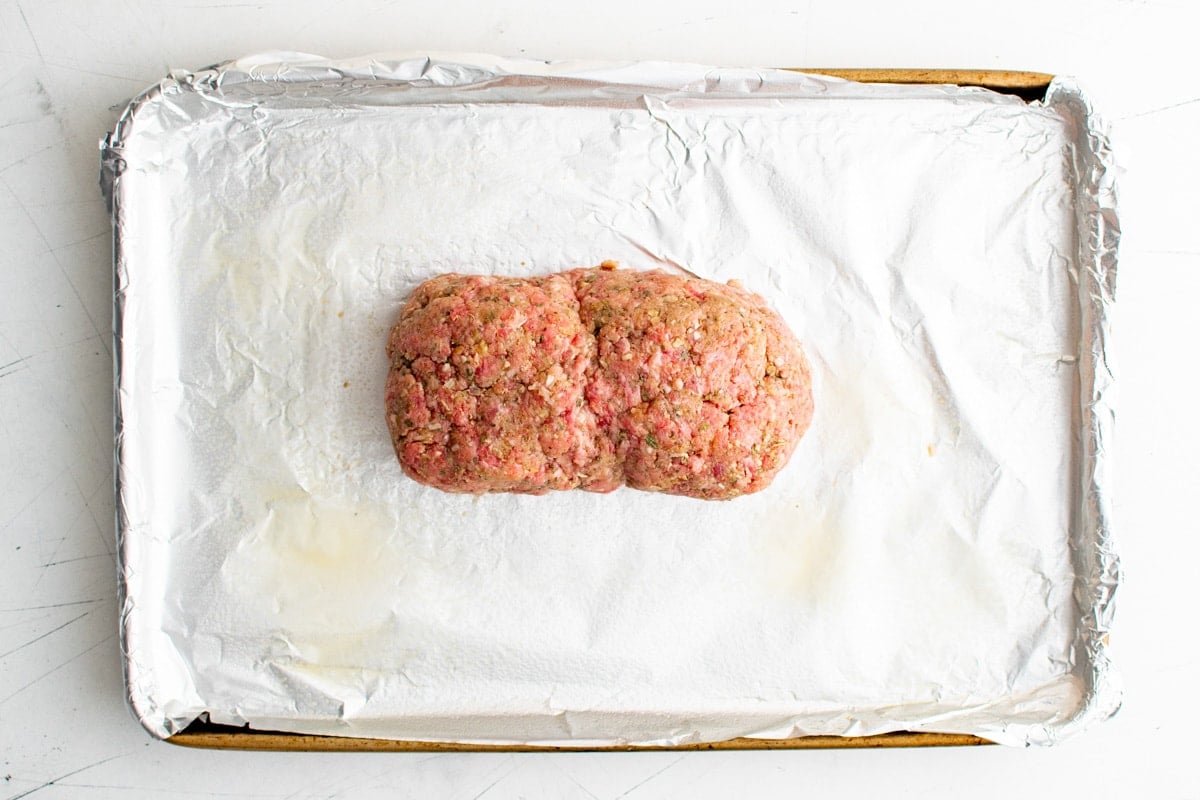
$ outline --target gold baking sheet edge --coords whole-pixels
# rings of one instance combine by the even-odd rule
[[[495,745],[356,738],[263,731],[197,722],[166,740],[170,743],[186,747],[264,751],[391,752],[590,752],[749,750],[968,746],[993,743],[980,737],[964,734],[900,732],[861,737],[811,736],[782,739],[737,738],[720,742],[667,746],[626,745],[578,747],[500,744]],[[799,71],[826,75],[866,83],[929,84],[950,84],[982,87],[1032,100],[1042,98],[1053,77],[1048,73],[1000,70],[795,68]]]
[[[981,87],[1004,93],[1017,95],[1028,101],[1042,99],[1053,78],[1051,74],[1038,72],[1001,70],[941,69],[872,69],[798,68],[793,70],[826,75],[864,83],[927,84],[950,84]]]
[[[477,744],[360,738],[262,731],[197,722],[166,740],[171,743],[187,747],[265,751],[374,752],[596,752],[750,750],[957,746],[993,744],[987,740],[966,734],[921,733],[901,732],[861,737],[811,736],[784,739],[763,739],[739,738],[718,742],[679,745],[545,746],[525,744]]]

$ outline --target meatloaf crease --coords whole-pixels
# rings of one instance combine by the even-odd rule
[[[811,372],[799,342],[761,297],[738,286],[654,271],[615,270],[608,262],[600,268],[581,269],[529,279],[449,274],[422,283],[405,303],[387,344],[391,366],[385,390],[386,421],[402,468],[414,480],[446,491],[468,493],[511,492],[535,494],[575,488],[607,493],[624,483],[635,488],[705,499],[728,499],[764,489],[785,465],[812,420]]]

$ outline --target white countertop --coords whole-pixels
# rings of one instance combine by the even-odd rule
[[[1191,724],[1199,715],[1200,646],[1183,625],[1200,548],[1190,508],[1200,436],[1192,410],[1197,382],[1184,350],[1200,285],[1200,225],[1195,224],[1200,165],[1194,146],[1200,115],[1193,42],[1200,11],[1180,1],[1016,2],[972,16],[958,3],[895,4],[878,2],[754,3],[741,12],[725,1],[582,4],[454,0],[433,4],[354,2],[39,3],[0,1],[0,494],[0,798],[205,797],[305,798],[372,797],[715,797],[812,792],[838,797],[883,792],[902,797],[1129,796],[1200,798],[1200,782],[1189,760]],[[296,754],[192,751],[151,740],[124,707],[118,646],[112,486],[111,233],[98,186],[98,143],[128,99],[174,67],[193,68],[271,48],[338,56],[401,50],[472,51],[541,58],[664,59],[730,65],[1013,68],[1078,76],[1112,126],[1120,164],[1123,237],[1114,340],[1121,388],[1117,448],[1116,530],[1126,578],[1119,595],[1112,653],[1126,684],[1125,707],[1114,719],[1053,749],[959,748],[930,750],[592,754]]]

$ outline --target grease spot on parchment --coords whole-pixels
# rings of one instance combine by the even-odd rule
[[[259,610],[274,616],[285,635],[327,634],[331,631],[349,633],[377,628],[389,618],[401,586],[424,561],[406,550],[401,531],[385,510],[361,503],[343,504],[312,496],[297,486],[266,493],[265,512],[226,561],[224,573],[239,594]]]
[[[749,562],[750,576],[763,592],[775,598],[817,604],[837,587],[835,581],[842,553],[842,540],[835,526],[830,525],[824,514],[807,508],[798,503],[784,503],[765,512],[756,521],[756,532]]]

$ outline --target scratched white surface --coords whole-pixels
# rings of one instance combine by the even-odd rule
[[[1191,738],[1200,715],[1200,650],[1189,605],[1200,549],[1192,503],[1200,438],[1195,412],[1194,307],[1200,294],[1200,225],[1196,225],[1200,96],[1192,44],[1200,12],[1191,2],[1015,0],[974,17],[959,2],[751,2],[738,11],[726,0],[590,3],[448,1],[418,4],[367,2],[72,2],[0,1],[0,798],[254,797],[266,798],[451,797],[714,797],[811,793],[852,797],[871,792],[903,797],[1134,796],[1200,798]],[[1127,578],[1119,599],[1113,653],[1126,681],[1125,707],[1114,720],[1057,748],[1039,752],[994,748],[911,751],[519,755],[497,754],[328,755],[192,752],[148,739],[124,708],[117,646],[111,460],[110,234],[97,187],[97,143],[125,101],[174,66],[198,67],[244,53],[286,48],[339,56],[412,47],[552,58],[660,58],[731,65],[962,66],[1027,68],[1078,75],[1111,121],[1122,165],[1123,242],[1116,336],[1121,385],[1115,518]]]

